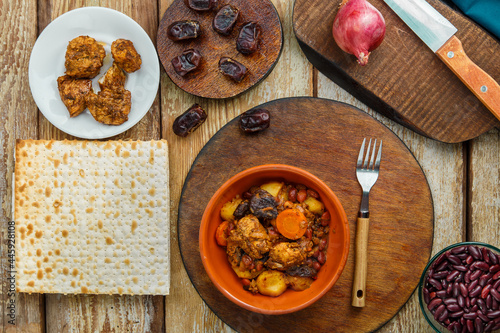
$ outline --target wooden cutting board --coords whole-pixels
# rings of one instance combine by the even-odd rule
[[[355,57],[342,51],[334,41],[331,31],[334,18],[341,0],[296,0],[294,5],[293,26],[298,42],[309,61],[325,75],[370,107],[401,124],[425,136],[441,141],[450,143],[461,142],[474,138],[495,127],[500,127],[500,123],[465,86],[382,0],[369,0],[384,16],[386,23],[386,36],[381,46],[371,53],[368,64],[363,67],[357,64]],[[437,0],[426,0],[458,29],[456,36],[462,41],[465,51],[471,59],[500,83],[500,44],[492,37],[469,19]]]
[[[313,326],[317,332],[347,332],[375,330],[392,318],[406,302],[414,290],[431,252],[433,233],[433,206],[429,186],[417,161],[401,140],[385,126],[367,114],[349,105],[329,100],[306,97],[276,100],[259,106],[269,110],[272,116],[270,128],[254,135],[246,135],[238,128],[238,118],[234,119],[215,134],[198,155],[186,179],[179,204],[178,221],[179,246],[187,272],[193,284],[206,303],[220,318],[234,329],[244,332],[309,332]],[[287,315],[272,316],[253,313],[239,307],[227,299],[213,285],[205,271],[200,257],[198,240],[200,221],[206,205],[213,194],[227,179],[246,168],[267,163],[288,164],[305,169],[320,178],[336,193],[346,212],[350,224],[351,246],[348,261],[339,280],[324,297],[306,309]],[[370,194],[370,225],[368,255],[367,301],[365,308],[355,308],[350,305],[353,270],[355,222],[361,198],[361,189],[356,179],[355,170],[358,151],[364,137],[383,139],[383,151],[379,178]]]

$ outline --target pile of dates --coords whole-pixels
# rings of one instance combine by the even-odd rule
[[[435,320],[452,332],[488,332],[500,329],[500,256],[486,247],[471,244],[454,247],[437,258],[430,268],[422,289],[422,295],[428,309],[434,317]]]
[[[256,52],[258,48],[259,38],[261,30],[258,24],[254,22],[247,22],[240,29],[236,42],[236,48],[241,54],[248,55]],[[230,4],[226,4],[218,10],[213,19],[212,24],[212,29],[222,36],[229,36],[231,33],[240,15],[240,10]],[[194,20],[183,20],[174,22],[169,25],[167,32],[168,38],[175,42],[199,38],[201,30],[200,23]],[[177,74],[183,77],[190,72],[194,71],[199,68],[203,57],[199,50],[193,49],[189,49],[171,60],[172,65]],[[219,63],[219,71],[237,83],[241,82],[247,73],[247,69],[243,64],[233,59],[226,57],[221,57]],[[217,4],[217,0],[185,0],[186,6],[192,10],[197,11],[209,11],[216,10]]]

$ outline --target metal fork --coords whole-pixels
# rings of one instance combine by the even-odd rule
[[[365,155],[365,147],[366,137],[361,146],[357,162],[356,173],[358,181],[361,186],[363,191],[360,209],[358,214],[356,230],[355,268],[352,295],[352,305],[356,307],[365,307],[367,264],[367,250],[369,223],[369,193],[372,187],[378,179],[382,148],[382,140],[380,140],[380,145],[375,159],[377,140],[375,139],[371,153],[371,159],[370,154],[372,140],[370,139]]]

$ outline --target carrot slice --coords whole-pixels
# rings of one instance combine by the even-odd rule
[[[223,221],[225,222],[220,223],[218,227],[217,228],[215,237],[218,244],[218,245],[223,246],[227,246],[228,230],[229,222],[227,221]]]
[[[294,240],[298,239],[303,236],[307,229],[307,220],[303,213],[297,209],[287,209],[278,214],[276,221],[276,225],[279,232],[286,238]]]

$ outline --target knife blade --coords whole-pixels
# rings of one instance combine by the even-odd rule
[[[461,42],[455,35],[458,29],[444,17],[437,10],[424,0],[383,0],[414,32],[455,74],[471,91],[492,113],[496,118],[500,120],[500,86],[494,79],[478,66],[466,55]]]

